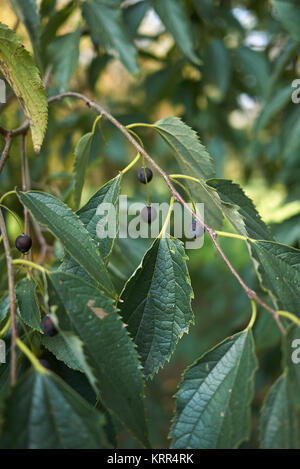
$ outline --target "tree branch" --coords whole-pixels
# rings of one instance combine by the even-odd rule
[[[12,141],[12,137],[10,133],[8,133],[5,137],[5,144],[0,160],[0,174],[9,156],[9,153]]]
[[[49,98],[47,103],[50,103],[61,100],[66,97],[74,97],[84,101],[88,107],[95,109],[100,114],[106,117],[114,126],[118,128],[133,145],[148,161],[152,165],[165,181],[169,188],[173,198],[181,203],[205,229],[209,235],[215,247],[230,270],[244,290],[249,298],[254,300],[271,313],[282,333],[285,334],[285,330],[280,320],[278,313],[261,300],[253,290],[248,287],[234,268],[216,240],[216,235],[215,231],[204,223],[181,196],[175,188],[167,174],[152,158],[147,152],[134,138],[126,128],[107,111],[101,106],[80,93],[74,92],[66,92]]]
[[[0,208],[0,227],[3,238],[3,241],[6,258],[7,265],[8,281],[9,292],[10,306],[11,328],[11,353],[10,376],[10,380],[12,387],[16,382],[16,366],[17,362],[16,351],[16,342],[17,336],[16,319],[16,308],[14,288],[14,275],[10,247],[7,234],[6,226],[2,212]]]
[[[5,142],[5,146],[0,159],[0,173],[2,172],[3,168],[4,167],[9,156],[9,153],[12,141],[12,138],[19,135],[26,135],[27,132],[30,126],[29,120],[26,120],[21,126],[17,128],[12,130],[8,130],[2,127],[0,127],[0,133],[4,138]]]

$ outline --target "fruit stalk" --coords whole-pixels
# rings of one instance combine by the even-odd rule
[[[21,165],[22,185],[22,189],[25,193],[26,192],[30,189],[28,166],[26,155],[26,135],[22,134],[21,133],[20,139],[20,143]],[[24,232],[26,235],[30,235],[29,228],[29,213],[28,209],[24,206]]]

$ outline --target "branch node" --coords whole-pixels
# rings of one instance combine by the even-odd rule
[[[247,294],[250,300],[251,299],[256,300],[257,296],[256,292],[253,290],[249,289],[247,292]]]

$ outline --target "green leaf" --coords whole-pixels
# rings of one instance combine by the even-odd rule
[[[7,293],[1,298],[0,303],[0,325],[1,327],[1,323],[5,321],[7,316],[10,309],[10,305],[9,294]]]
[[[145,255],[141,265],[127,283],[121,295],[123,302],[121,306],[121,312],[124,322],[128,325],[128,329],[138,347],[138,351],[141,357],[145,375],[152,376],[169,360],[179,339],[189,331],[190,324],[193,320],[193,313],[191,307],[191,299],[193,295],[186,263],[186,256],[181,242],[174,238],[163,238],[156,240]]]
[[[213,0],[193,0],[193,5],[200,19],[203,19],[204,21],[211,22],[213,23],[216,18],[218,14],[218,9],[217,5],[214,4]]]
[[[113,287],[109,275],[101,257],[93,241],[88,232],[76,214],[73,213],[69,207],[52,195],[36,191],[29,191],[25,193],[18,192],[19,198],[23,205],[27,207],[38,222],[38,223],[47,228],[59,239],[63,246],[73,259],[103,288],[110,292],[113,292]]]
[[[294,152],[296,152],[299,147],[300,122],[299,116],[298,114],[297,118],[294,123],[289,129],[285,138],[284,138],[283,159],[287,159],[286,160],[290,159],[290,155]]]
[[[268,290],[278,310],[279,309],[289,311],[299,316],[300,306],[300,250],[281,244],[269,241],[260,241],[251,245],[252,254],[258,263],[257,268],[258,274],[263,288]]]
[[[38,153],[42,144],[47,124],[48,113],[47,108],[47,101],[45,92],[38,70],[34,64],[32,58],[19,41],[15,33],[4,24],[0,23],[0,69],[6,79],[14,91],[26,115],[30,121],[34,150]]]
[[[299,297],[300,289],[300,251],[294,248],[274,242],[271,234],[256,210],[252,202],[238,185],[227,180],[219,179],[214,179],[206,182],[209,186],[215,189],[222,202],[223,213],[241,235],[249,237],[257,241],[247,243],[249,247],[250,251],[262,288],[268,292],[277,308],[290,311],[298,315],[300,303]]]
[[[40,15],[43,19],[47,17],[52,14],[55,9],[56,5],[56,0],[41,0],[39,10]]]
[[[291,101],[292,90],[290,85],[281,89],[280,91],[276,92],[274,96],[265,104],[255,122],[254,131],[257,132],[267,126],[267,125],[274,117],[285,105]]]
[[[297,421],[297,417],[286,373],[284,372],[272,387],[267,396],[262,412],[260,423],[260,437],[261,447],[264,449],[299,449]]]
[[[199,138],[196,132],[186,124],[179,117],[166,117],[156,122],[152,127],[160,132],[160,133],[167,142],[175,151],[179,160],[186,169],[187,169],[188,173],[192,171],[194,176],[203,180],[212,177],[214,174],[213,162],[205,147],[201,143]]]
[[[77,359],[78,356],[84,356],[82,350],[82,343],[78,337],[70,332],[64,332],[60,331],[56,336],[52,337],[43,336],[41,340],[42,344],[52,353],[54,354],[57,359],[64,362],[68,367],[77,371],[84,372],[84,367],[82,357],[81,359]]]
[[[263,314],[259,314],[256,320],[253,329],[256,353],[266,353],[267,349],[274,347],[280,343],[282,338],[282,333],[277,324],[274,320],[274,317],[270,314],[265,313]]]
[[[292,397],[299,409],[300,406],[300,327],[296,325],[291,325],[288,329],[283,341],[283,345],[284,365],[288,370],[288,374],[287,374]]]
[[[219,39],[216,39],[210,42],[205,51],[204,58],[204,73],[205,81],[215,85],[219,88],[223,97],[227,91],[229,85],[231,72],[231,63],[230,56],[228,50],[225,46],[223,41]]]
[[[196,64],[200,63],[199,57],[195,54],[193,41],[192,28],[186,11],[181,1],[177,0],[151,0],[151,4],[159,16],[166,28],[174,38],[176,43],[186,57]]]
[[[46,289],[45,293],[48,300],[47,303],[48,309],[51,314],[51,316],[56,324],[57,330],[69,331],[74,332],[71,321],[68,315],[63,303],[60,298],[57,294],[56,291],[48,277],[47,277]],[[53,339],[59,336],[55,336],[50,339]],[[44,340],[47,336],[43,336]]]
[[[58,37],[49,44],[48,50],[50,59],[53,66],[55,77],[61,91],[66,90],[70,79],[74,74],[78,64],[79,54],[79,46],[81,35],[81,31],[78,29],[73,32]]]
[[[25,26],[29,34],[35,55],[36,59],[39,59],[39,35],[40,19],[39,14],[37,8],[36,0],[9,0],[18,18]]]
[[[81,196],[84,183],[84,179],[86,170],[88,163],[90,150],[93,134],[90,132],[81,137],[81,138],[76,146],[75,150],[74,173],[74,179],[75,183],[74,188],[74,194],[75,208],[78,209],[80,205]]]
[[[167,64],[165,67],[148,74],[144,82],[145,92],[146,93],[145,104],[146,107],[152,107],[163,99],[167,95],[165,94],[171,93],[178,83],[180,79],[184,63],[181,59],[172,64]]]
[[[143,399],[143,380],[137,353],[119,316],[114,308],[113,301],[89,284],[72,275],[58,272],[49,275],[51,282],[69,314],[74,330],[84,344],[85,355],[96,379],[101,398],[107,408],[112,410],[117,417],[121,420],[144,445],[148,445]]]
[[[137,74],[138,70],[138,67],[136,59],[136,48],[132,43],[128,32],[125,27],[122,16],[121,10],[119,6],[120,2],[111,2],[109,3],[105,0],[86,0],[82,5],[82,10],[83,16],[90,30],[93,40],[100,45],[108,52],[113,52],[117,57],[132,74]]]
[[[101,73],[105,69],[111,58],[108,54],[102,54],[104,55],[94,57],[91,62],[88,71],[88,81],[91,91],[94,91],[98,79]]]
[[[270,71],[269,62],[263,52],[256,51],[247,46],[242,46],[237,49],[236,57],[237,61],[236,66],[242,69],[244,73],[245,77],[245,81],[248,88],[256,90],[261,96],[265,96],[268,91],[268,87]]]
[[[102,204],[113,204],[116,210],[117,220],[116,233],[118,229],[118,205],[120,190],[121,189],[122,175],[120,175],[109,181],[96,192],[91,198],[77,213],[77,214],[92,238],[97,244],[103,259],[107,259],[111,252],[116,238],[106,238],[100,239],[97,235],[97,227],[99,223],[105,219],[107,214],[102,214],[98,212]]]
[[[41,332],[41,326],[40,328],[41,318],[40,311],[37,303],[36,296],[36,282],[32,279],[24,278],[17,283],[16,288],[16,295],[20,312],[20,316],[25,323],[32,328]]]
[[[116,208],[116,224],[118,224],[118,199],[120,191],[122,175],[121,175],[109,181],[96,192],[91,198],[77,213],[81,221],[84,225],[93,240],[97,245],[102,258],[106,261],[111,253],[115,241],[114,237],[100,238],[97,235],[97,226],[101,221],[105,220],[106,214],[100,214],[99,211],[101,204],[108,203],[114,204]],[[60,268],[64,272],[76,275],[84,279],[89,282],[91,282],[91,278],[86,273],[76,262],[73,258],[67,255],[64,260]],[[116,231],[117,233],[118,226],[116,226]]]
[[[204,203],[205,207],[205,218],[208,225],[218,229],[222,224],[223,217],[220,208],[218,200],[212,195],[210,189],[205,185],[205,180],[214,177],[213,161],[205,148],[201,143],[195,131],[183,122],[178,117],[167,117],[158,121],[151,127],[159,132],[159,133],[174,151],[180,168],[185,175],[189,175],[200,179],[200,184],[187,180],[186,182],[191,191],[195,201]]]
[[[41,342],[49,351],[53,353],[58,360],[62,361],[70,368],[85,374],[96,394],[98,392],[94,375],[87,362],[84,352],[84,345],[80,338],[72,332],[62,330],[61,325],[66,321],[60,321],[56,315],[57,314],[52,314],[56,327],[59,332],[56,336],[52,337],[43,336]],[[67,314],[66,310],[64,314]]]
[[[51,373],[39,373],[31,369],[16,385],[5,402],[3,417],[4,418],[3,433],[0,442],[0,447],[8,449],[99,449],[108,447],[103,431],[105,420],[102,414],[98,412],[68,386],[57,376]]]
[[[298,0],[271,0],[274,7],[275,14],[278,19],[284,27],[295,39],[300,40],[300,32],[299,28],[300,20],[300,6]]]
[[[216,190],[217,193],[222,203],[222,209],[224,214],[235,228],[239,234],[255,239],[272,240],[272,236],[267,227],[262,220],[251,199],[247,197],[242,188],[238,185],[229,180],[223,179],[211,179],[206,181],[207,185]]]
[[[9,352],[7,350],[6,359],[6,363],[0,363],[0,406],[1,406],[3,398],[8,394],[10,387],[10,363],[8,363]],[[0,431],[1,429],[1,423],[0,425]]]
[[[280,53],[274,61],[274,63],[271,76],[267,83],[268,83],[268,91],[267,96],[270,97],[275,91],[275,86],[289,63],[296,57],[299,51],[300,47],[299,42],[292,39],[290,39],[283,47]]]
[[[46,55],[47,48],[50,42],[54,39],[57,32],[61,25],[66,21],[77,6],[77,4],[72,0],[63,7],[58,10],[54,10],[49,19],[46,23],[41,29],[41,48],[43,56],[44,62],[46,65],[47,61],[47,53]]]
[[[173,438],[172,449],[231,449],[237,447],[250,436],[250,406],[253,395],[253,379],[257,366],[257,362],[254,351],[252,331],[240,333],[226,340],[201,357],[185,371],[177,396],[177,405],[175,419],[169,436]]]
[[[139,26],[143,19],[146,14],[146,13],[149,8],[149,4],[145,1],[143,0],[133,4],[129,4],[128,6],[123,9],[123,14],[125,23],[132,34],[133,35],[135,35],[139,27]]]

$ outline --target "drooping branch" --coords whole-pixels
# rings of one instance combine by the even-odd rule
[[[215,231],[203,222],[195,212],[191,209],[189,205],[181,196],[175,188],[166,172],[156,163],[148,153],[122,124],[113,116],[101,106],[80,93],[74,92],[65,92],[48,99],[48,103],[58,101],[66,97],[74,97],[84,101],[88,107],[95,109],[100,114],[106,117],[114,126],[118,128],[137,150],[140,153],[145,157],[148,162],[152,165],[165,181],[169,188],[172,196],[175,200],[179,201],[205,229],[209,235],[215,247],[230,270],[244,290],[250,299],[254,300],[270,312],[273,316],[278,326],[284,335],[285,330],[276,311],[261,300],[255,292],[247,286],[243,280],[234,268],[217,241]]]
[[[16,364],[17,366],[16,347],[17,332],[16,323],[16,307],[14,287],[14,276],[12,260],[11,252],[7,234],[6,226],[4,218],[0,208],[0,227],[3,238],[3,241],[6,258],[7,266],[8,280],[9,294],[10,306],[11,328],[11,350],[10,373],[10,380],[12,387],[16,381]]]
[[[66,97],[75,97],[84,101],[88,107],[95,109],[98,113],[104,116],[116,127],[122,132],[125,136],[136,148],[151,164],[159,173],[163,178],[168,186],[174,198],[180,201],[178,198],[179,195],[173,186],[168,176],[162,169],[151,157],[145,150],[136,140],[131,134],[122,124],[100,105],[92,101],[88,98],[80,93],[74,92],[66,92],[49,98],[48,103],[60,100]]]

